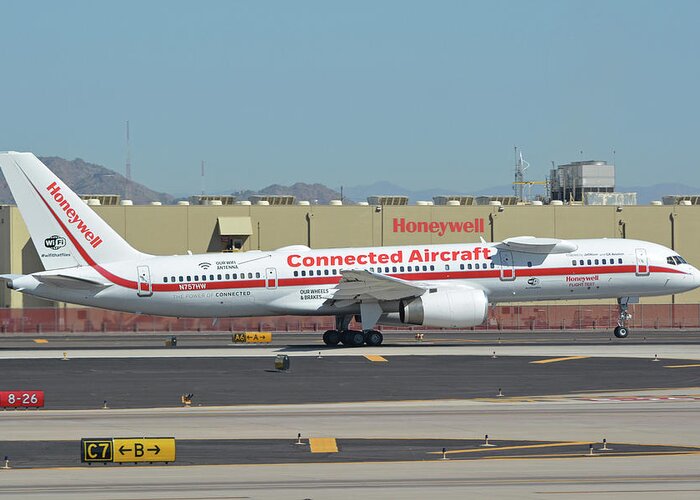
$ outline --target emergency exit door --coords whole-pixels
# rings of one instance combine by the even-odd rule
[[[148,297],[153,294],[150,270],[148,266],[142,265],[144,266],[137,266],[137,292],[138,296],[143,297]]]
[[[276,289],[278,285],[278,280],[276,268],[266,268],[266,289]]]
[[[512,252],[507,250],[499,250],[496,256],[500,256],[500,281],[511,281],[515,280],[515,272],[513,259]]]
[[[645,249],[641,248],[635,250],[636,262],[636,276],[649,276],[650,272],[647,253]]]

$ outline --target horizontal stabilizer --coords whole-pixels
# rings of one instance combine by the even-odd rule
[[[46,275],[36,274],[32,276],[41,283],[63,288],[85,290],[99,288],[106,288],[112,285],[112,283],[78,277],[58,274]]]

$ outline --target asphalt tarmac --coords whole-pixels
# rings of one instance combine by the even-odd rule
[[[426,355],[365,357],[358,351],[347,351],[345,356],[301,356],[290,358],[290,370],[276,371],[273,357],[199,358],[107,358],[58,360],[52,359],[0,359],[1,388],[5,390],[44,390],[46,399],[45,409],[94,409],[103,407],[105,400],[110,408],[146,408],[182,406],[181,394],[193,394],[192,403],[196,406],[260,405],[381,401],[496,398],[500,391],[503,396],[522,397],[602,391],[614,388],[620,390],[700,386],[700,363],[680,360],[654,362],[650,359],[602,358],[495,357],[485,356],[432,356]]]
[[[164,347],[165,336],[68,337],[57,335],[0,338],[0,390],[37,389],[46,391],[45,409],[0,411],[0,460],[8,455],[10,469],[0,469],[4,498],[348,498],[503,497],[597,495],[637,499],[643,495],[697,498],[700,489],[700,439],[700,335],[696,332],[652,332],[620,341],[599,332],[493,332],[428,333],[420,343],[409,332],[388,336],[382,348],[325,348],[316,335],[278,334],[270,346],[233,346],[230,335],[178,336],[178,347]],[[81,438],[171,436],[177,439],[177,460],[169,465],[87,465],[79,463]],[[273,367],[276,354],[290,354],[290,370],[282,373]],[[179,397],[192,392],[192,407],[184,408]],[[496,446],[483,448],[485,433]],[[294,444],[301,432],[303,445]]]

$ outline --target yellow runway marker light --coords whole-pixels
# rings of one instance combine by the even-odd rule
[[[700,367],[700,364],[687,364],[685,365],[666,365],[663,367],[668,368],[685,368]]]
[[[530,362],[530,364],[544,364],[557,362],[568,361],[572,360],[585,359],[589,357],[587,356],[570,356],[568,357],[551,358],[547,359],[539,360]]]
[[[309,438],[310,451],[313,453],[337,453],[338,451],[337,443],[335,438]]]
[[[33,339],[34,342],[38,344],[43,344],[48,343],[48,340],[46,339]]]
[[[365,358],[373,362],[387,362],[389,361],[385,358],[379,355],[365,355]]]

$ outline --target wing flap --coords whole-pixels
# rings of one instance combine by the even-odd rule
[[[330,299],[336,302],[345,301],[352,303],[367,301],[390,301],[419,296],[427,292],[427,288],[419,285],[410,283],[404,280],[370,272],[365,270],[355,270],[351,271],[340,271],[343,277],[331,295]]]

